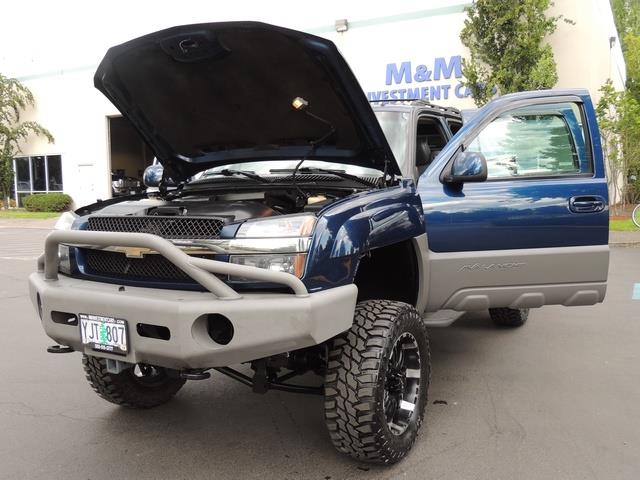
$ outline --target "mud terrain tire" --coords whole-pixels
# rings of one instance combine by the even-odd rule
[[[423,420],[430,377],[430,351],[426,327],[421,317],[413,307],[402,302],[382,300],[369,300],[357,304],[353,325],[351,329],[333,340],[330,346],[325,384],[325,419],[334,446],[340,451],[362,461],[385,464],[396,463],[408,454],[414,443]]]
[[[161,367],[146,367],[153,369],[152,373],[145,375],[139,375],[135,368],[129,368],[118,374],[114,374],[107,371],[105,359],[84,355],[82,361],[86,377],[94,391],[103,399],[115,404],[131,408],[145,409],[155,407],[168,402],[181,388],[186,382],[175,374]]]
[[[495,309],[489,309],[490,316],[494,324],[501,327],[513,328],[522,326],[526,323],[529,313],[529,309],[493,308]]]

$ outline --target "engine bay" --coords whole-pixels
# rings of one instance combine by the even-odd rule
[[[243,221],[252,218],[259,218],[303,212],[317,212],[339,198],[334,195],[324,194],[318,194],[307,196],[301,196],[297,191],[283,190],[272,190],[263,192],[224,193],[215,195],[188,197],[171,200],[169,205],[154,207],[147,210],[146,215],[179,215],[202,216],[213,215],[226,218],[231,222]]]
[[[119,215],[156,216],[193,216],[200,217],[213,216],[225,219],[225,223],[233,223],[255,218],[263,218],[281,215],[306,212],[316,213],[327,206],[352,192],[340,192],[341,194],[321,192],[305,195],[291,189],[276,190],[239,192],[226,192],[203,195],[204,194],[192,195],[171,199],[162,198],[158,196],[134,200],[124,201],[106,206],[95,213],[99,215]]]

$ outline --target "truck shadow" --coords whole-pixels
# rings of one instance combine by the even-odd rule
[[[496,330],[495,326],[491,320],[487,311],[480,311],[476,312],[470,312],[466,313],[462,316],[448,328],[466,330]],[[431,331],[432,335],[435,329],[432,329]]]
[[[399,465],[390,469],[359,464],[336,452],[330,442],[324,423],[322,398],[271,391],[264,395],[253,394],[249,388],[216,373],[210,381],[189,382],[171,403],[155,409],[143,411],[114,407],[96,424],[94,441],[88,443],[83,459],[113,476],[144,478],[317,478],[323,479],[386,477],[424,460],[415,453]],[[425,433],[417,440],[422,451],[428,453],[430,436],[437,435],[441,422],[447,415],[446,407],[451,398],[458,398],[467,380],[462,364],[475,365],[485,353],[486,342],[478,341],[479,331],[496,332],[487,315],[473,314],[460,319],[452,328],[431,329],[432,361],[432,375]]]

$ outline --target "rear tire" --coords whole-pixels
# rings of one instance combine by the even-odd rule
[[[490,316],[495,325],[502,327],[506,327],[511,328],[520,327],[526,323],[529,313],[529,309],[494,308],[489,310]]]
[[[178,377],[177,373],[161,367],[145,366],[142,371],[139,366],[129,368],[118,374],[114,374],[107,371],[105,359],[87,355],[83,355],[82,363],[87,379],[94,390],[100,397],[109,402],[126,407],[143,409],[150,408],[166,403],[184,386],[185,380]]]
[[[357,305],[352,329],[331,341],[325,385],[325,413],[326,423],[334,446],[340,451],[362,461],[385,464],[396,463],[407,455],[414,443],[423,420],[430,377],[430,352],[426,327],[421,317],[413,307],[402,302],[381,300],[367,300]]]

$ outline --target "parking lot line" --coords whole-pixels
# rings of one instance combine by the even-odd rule
[[[640,283],[635,283],[634,286],[632,295],[632,299],[635,300],[640,300]]]

